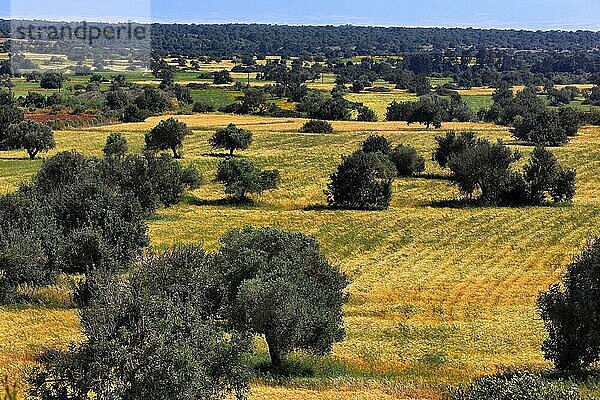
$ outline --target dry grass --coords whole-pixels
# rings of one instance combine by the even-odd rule
[[[442,132],[396,122],[368,123],[334,122],[335,135],[309,135],[296,133],[303,120],[209,114],[177,117],[191,125],[195,131],[185,144],[185,161],[200,168],[209,183],[190,194],[182,204],[162,211],[149,223],[153,246],[184,242],[199,242],[211,251],[218,247],[218,238],[228,229],[248,225],[273,226],[316,235],[329,259],[338,265],[351,277],[350,301],[345,308],[346,340],[336,345],[332,356],[322,360],[299,354],[292,358],[309,365],[313,376],[289,378],[284,386],[260,380],[253,393],[256,399],[337,399],[438,398],[444,386],[503,368],[546,368],[539,348],[545,332],[534,307],[538,293],[559,279],[567,263],[589,237],[596,234],[600,218],[600,128],[585,127],[568,146],[554,150],[560,161],[578,170],[578,193],[572,206],[535,208],[441,208],[431,201],[457,197],[457,191],[446,180],[421,178],[399,179],[394,185],[394,196],[390,210],[378,212],[334,211],[309,207],[324,204],[323,188],[342,155],[353,151],[370,132],[380,132],[396,143],[410,143],[429,160],[434,136]],[[255,206],[224,206],[215,201],[225,196],[221,186],[210,182],[220,158],[205,155],[212,152],[206,141],[214,129],[232,122],[255,131],[255,144],[241,155],[262,166],[282,170],[282,187],[257,199]],[[0,359],[13,364],[7,369],[12,375],[30,361],[41,345],[62,346],[79,336],[74,311],[30,309],[0,311]],[[108,131],[124,132],[134,152],[142,147],[143,133],[159,121],[155,118],[145,123],[96,128],[75,132],[57,132],[58,150],[75,149],[98,156]],[[0,162],[0,187],[10,190],[39,167],[39,161],[28,162],[21,153],[8,152]],[[511,141],[508,130],[487,124],[445,124],[443,129],[473,129],[483,136]],[[426,173],[443,177],[443,172],[430,161]],[[532,147],[519,147],[527,155]]]

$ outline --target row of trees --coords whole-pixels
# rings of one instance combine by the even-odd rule
[[[571,107],[562,107],[557,110],[548,108],[544,102],[538,95],[535,88],[526,88],[515,95],[509,85],[504,85],[496,90],[493,95],[494,103],[484,116],[485,120],[499,124],[512,127],[513,136],[517,139],[545,146],[559,146],[566,143],[571,137],[576,135],[582,123],[579,113]]]
[[[555,202],[570,202],[575,194],[575,171],[562,167],[553,154],[542,147],[536,147],[522,173],[513,170],[513,164],[521,158],[520,152],[512,150],[501,141],[494,143],[482,138],[477,138],[473,132],[463,132],[457,133],[452,131],[443,136],[436,137],[437,146],[432,157],[442,167],[450,170],[452,180],[463,194],[484,204],[527,205],[542,205],[547,203],[550,199]]]
[[[186,188],[195,187],[201,184],[201,178],[195,169],[183,167],[169,156],[146,153],[142,155],[124,155],[122,137],[112,135],[107,141],[104,159],[88,158],[76,152],[61,152],[45,161],[31,182],[22,185],[16,193],[2,196],[0,208],[2,219],[0,246],[3,255],[0,261],[0,293],[4,301],[9,300],[16,295],[15,289],[20,285],[43,285],[53,282],[59,273],[85,273],[94,269],[121,270],[131,264],[140,254],[141,249],[148,244],[146,218],[152,215],[157,207],[173,205],[180,201]]]
[[[400,102],[394,101],[387,107],[386,118],[389,121],[405,121],[409,124],[415,123],[424,124],[428,130],[432,125],[436,128],[441,128],[442,122],[449,121],[454,121],[467,122],[472,120],[474,116],[467,103],[457,94],[451,96],[450,100],[435,94],[420,97],[418,102],[406,101],[408,102]]]

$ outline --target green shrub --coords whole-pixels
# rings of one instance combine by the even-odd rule
[[[279,170],[271,170],[263,171],[250,162],[244,159],[229,158],[219,163],[216,175],[216,181],[225,185],[225,192],[242,201],[248,200],[248,194],[261,194],[267,190],[272,190],[277,188],[279,181]]]
[[[387,155],[378,152],[370,153],[359,150],[349,156],[345,157],[335,173],[331,175],[326,193],[329,205],[336,208],[369,210],[384,209],[388,207],[392,196],[392,183],[397,174],[396,168]]]
[[[206,113],[213,112],[215,111],[215,107],[213,105],[205,103],[199,102],[195,102],[193,105],[192,111],[196,113]]]
[[[425,168],[425,161],[423,157],[419,155],[415,149],[412,146],[400,144],[393,149],[389,155],[390,159],[395,166],[399,176],[410,176],[416,173],[424,172]]]
[[[545,358],[553,362],[559,370],[578,370],[583,369],[600,360],[600,336],[598,332],[596,321],[600,318],[600,288],[598,284],[600,280],[600,240],[596,239],[587,245],[584,249],[569,265],[562,284],[553,284],[546,293],[541,294],[538,300],[538,307],[549,337],[543,343],[542,348]]]
[[[371,135],[362,143],[361,147],[362,151],[366,153],[372,153],[379,152],[388,156],[391,152],[391,145],[389,141],[385,137],[378,135]]]
[[[480,378],[470,385],[456,388],[450,391],[450,400],[543,400],[581,400],[582,398],[578,391],[577,387],[560,382],[548,382],[538,375],[522,373],[518,374],[505,376],[488,376]]]
[[[370,109],[369,107],[363,106],[358,109],[358,111],[357,120],[363,122],[377,122],[378,120],[377,115],[374,110]]]
[[[314,133],[318,134],[327,133],[333,133],[333,129],[332,125],[328,121],[316,120],[309,120],[300,128],[300,132],[305,133]]]
[[[111,133],[107,138],[105,145],[103,149],[103,153],[105,158],[121,158],[125,156],[127,152],[128,148],[128,144],[126,139],[123,134],[117,133]]]

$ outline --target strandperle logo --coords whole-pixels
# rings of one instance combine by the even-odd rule
[[[109,25],[103,24],[102,25],[85,22],[77,24],[62,24],[56,25],[52,24],[38,25],[31,23],[27,25],[21,25],[13,26],[13,32],[15,32],[16,39],[23,40],[41,40],[54,41],[77,40],[86,41],[89,45],[93,45],[96,41],[146,41],[149,37],[146,26],[130,22],[126,24]]]

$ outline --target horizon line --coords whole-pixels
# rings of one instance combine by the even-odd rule
[[[461,26],[457,25],[399,25],[377,24],[334,23],[293,23],[271,22],[226,21],[199,22],[168,20],[157,20],[138,22],[142,20],[97,20],[86,18],[68,20],[64,19],[43,18],[11,17],[0,17],[1,20],[8,21],[32,21],[60,23],[69,23],[69,24],[86,22],[89,23],[112,24],[120,24],[133,23],[143,25],[151,25],[155,24],[162,25],[252,25],[275,26],[304,27],[342,27],[346,26],[362,28],[384,28],[417,29],[447,29],[513,31],[544,32],[588,32],[599,33],[600,29],[582,28],[533,28],[511,27],[484,27],[472,25]]]

